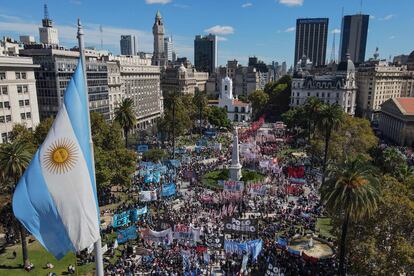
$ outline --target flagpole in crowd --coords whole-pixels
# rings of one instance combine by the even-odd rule
[[[78,28],[77,35],[79,46],[80,59],[81,59],[84,78],[84,85],[85,87],[87,111],[89,131],[89,139],[90,137],[89,143],[91,151],[91,156],[92,168],[95,181],[94,181],[93,185],[95,185],[95,191],[96,189],[95,167],[94,154],[94,150],[91,129],[91,125],[89,107],[89,100],[87,80],[85,55],[84,48],[84,34],[82,25],[80,19],[78,19]],[[96,275],[100,276],[104,276],[103,269],[103,258],[101,242],[101,238],[99,238],[94,244],[95,259],[96,269]],[[99,213],[99,208],[98,211]]]

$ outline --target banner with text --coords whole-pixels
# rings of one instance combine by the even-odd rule
[[[256,233],[257,231],[257,220],[255,219],[238,219],[232,218],[224,221],[224,233],[232,233],[245,234],[249,234]]]

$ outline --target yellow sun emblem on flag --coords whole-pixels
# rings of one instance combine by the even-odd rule
[[[44,164],[47,170],[52,173],[57,174],[61,174],[66,173],[72,169],[75,165],[78,158],[77,149],[75,143],[70,140],[66,138],[62,138],[52,143],[48,148],[45,153]]]

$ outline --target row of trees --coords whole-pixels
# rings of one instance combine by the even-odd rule
[[[307,142],[308,151],[314,156],[324,156],[321,161],[324,174],[323,183],[320,189],[321,199],[325,205],[334,227],[339,247],[339,275],[345,275],[346,267],[353,273],[364,275],[391,274],[404,274],[414,270],[414,225],[407,221],[413,221],[414,214],[413,189],[414,178],[412,169],[408,164],[405,156],[398,149],[390,147],[385,149],[378,147],[378,140],[375,136],[368,121],[364,119],[351,117],[343,112],[339,106],[325,104],[314,98],[310,98],[304,106],[286,112],[283,116],[284,120],[297,135]]]

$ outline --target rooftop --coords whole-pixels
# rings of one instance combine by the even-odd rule
[[[412,97],[406,97],[404,98],[394,98],[393,101],[404,115],[414,115],[414,98]]]

